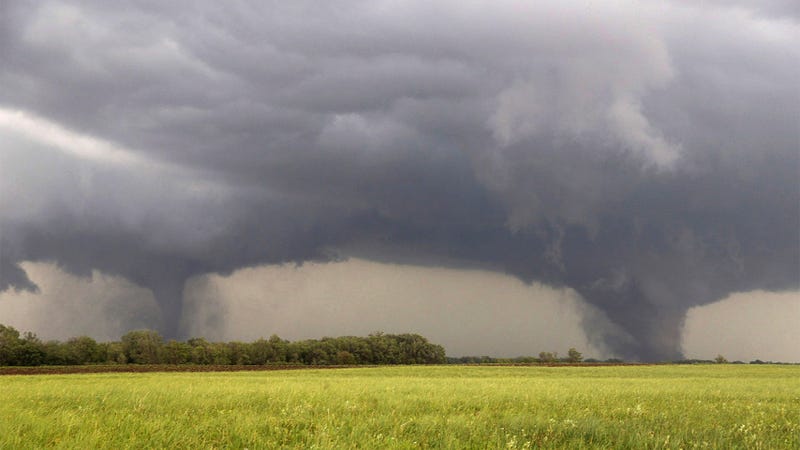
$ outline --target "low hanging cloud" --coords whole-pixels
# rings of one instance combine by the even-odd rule
[[[266,266],[241,270],[225,278],[215,275],[196,278],[188,284],[185,297],[184,318],[188,335],[203,336],[217,340],[254,340],[265,335],[265,330],[291,340],[344,335],[365,335],[377,331],[396,333],[410,332],[419,333],[444,346],[451,356],[475,355],[514,356],[537,354],[540,350],[558,351],[565,355],[569,347],[579,348],[588,356],[605,358],[609,356],[600,341],[592,343],[581,329],[581,321],[587,318],[598,320],[599,314],[584,304],[570,291],[553,289],[538,284],[528,285],[507,276],[478,270],[459,270],[378,263],[355,259],[338,263],[313,263],[300,266]]]
[[[796,344],[800,339],[800,331],[797,326],[797,319],[800,315],[800,295],[796,292],[771,292],[758,291],[747,293],[737,293],[717,302],[691,308],[688,312],[683,337],[683,348],[688,358],[713,359],[720,354],[730,361],[800,361],[800,349]]]
[[[783,3],[718,2],[700,5],[676,0],[667,2],[520,4],[516,2],[350,2],[326,5],[305,1],[279,5],[197,3],[189,9],[177,4],[46,1],[0,4],[0,230],[0,289],[35,289],[23,261],[51,261],[70,273],[89,277],[97,270],[150,289],[160,308],[163,333],[180,336],[185,280],[265,264],[334,260],[349,257],[433,266],[475,267],[507,273],[524,281],[571,288],[624,332],[606,335],[588,319],[585,331],[621,357],[653,360],[680,357],[680,331],[687,309],[718,300],[735,291],[800,289],[800,192],[797,118],[800,114],[800,27],[795,9]]]
[[[108,276],[96,271],[85,277],[76,277],[65,273],[49,263],[23,263],[22,267],[39,288],[38,293],[24,292],[15,294],[11,292],[0,293],[0,316],[3,324],[12,326],[21,331],[35,331],[41,339],[66,339],[77,336],[88,335],[101,341],[115,341],[132,329],[151,328],[158,325],[160,321],[159,307],[152,295],[146,288],[139,287],[120,277]]]

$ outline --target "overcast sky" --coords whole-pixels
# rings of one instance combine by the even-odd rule
[[[93,333],[104,337],[132,327],[151,326],[174,338],[197,333],[228,339],[280,332],[287,337],[416,326],[460,353],[518,351],[530,340],[563,352],[572,341],[599,354],[646,360],[674,359],[690,352],[685,340],[703,307],[741,292],[758,292],[725,304],[743,314],[774,308],[769,292],[778,292],[787,317],[797,319],[800,283],[800,11],[795,1],[747,1],[477,2],[394,2],[373,0],[329,3],[32,1],[0,3],[0,290],[0,322],[28,323],[41,335]],[[260,330],[247,311],[269,312],[278,291],[286,308]],[[72,313],[93,308],[75,295],[89,291],[104,307],[91,310],[105,326],[94,326]],[[737,339],[763,334],[779,348],[789,348],[786,340],[754,327],[740,330]],[[37,315],[74,318],[82,327],[39,320]],[[535,333],[516,320],[530,317]],[[554,330],[553,321],[572,324]]]

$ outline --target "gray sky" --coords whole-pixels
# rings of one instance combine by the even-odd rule
[[[351,1],[333,4],[234,2],[153,3],[147,2],[3,2],[0,12],[0,289],[31,289],[62,276],[48,270],[36,281],[23,261],[52,263],[71,275],[114,280],[106,288],[125,300],[120,327],[148,322],[176,338],[198,329],[224,336],[239,323],[242,290],[270,292],[271,285],[257,276],[217,278],[254,266],[357,258],[341,276],[347,285],[425,269],[442,284],[411,299],[398,294],[381,297],[390,311],[403,311],[409,323],[432,324],[424,309],[479,278],[503,275],[531,285],[511,303],[489,298],[462,313],[495,320],[497,329],[539,298],[538,287],[570,295],[544,296],[555,311],[567,304],[585,338],[600,351],[633,359],[658,360],[681,356],[685,312],[744,291],[798,292],[800,281],[800,49],[800,16],[794,2],[670,2],[415,2]],[[228,311],[219,329],[208,329],[197,311]],[[312,328],[336,330],[354,320],[345,314],[315,323]],[[491,334],[499,347],[524,341],[521,331],[513,337]],[[330,304],[348,305],[347,289],[331,290]],[[286,299],[310,309],[313,302],[299,293]],[[48,312],[59,316],[61,303],[48,303]],[[154,296],[131,294],[139,288],[150,290]],[[23,294],[4,294],[4,303]]]

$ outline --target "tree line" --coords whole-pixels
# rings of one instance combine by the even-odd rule
[[[186,341],[166,340],[157,332],[152,330],[137,330],[126,333],[118,342],[99,342],[88,336],[73,337],[65,341],[43,341],[31,332],[21,333],[12,327],[0,324],[0,366],[76,365],[91,364],[186,364],[209,365],[256,365],[279,364],[318,365],[434,364],[446,363],[444,348],[417,334],[387,334],[380,332],[373,333],[366,337],[347,336],[332,338],[313,339],[290,342],[274,335],[267,339],[262,338],[252,342],[210,342],[203,338],[193,338]]]
[[[584,360],[583,354],[574,348],[570,348],[565,357],[559,357],[558,352],[548,352],[546,351],[540,352],[538,357],[530,356],[522,356],[511,358],[499,358],[488,356],[476,356],[448,357],[447,362],[451,364],[515,364],[552,363],[569,363],[574,364],[584,362],[601,362],[595,359],[588,359]],[[619,363],[623,360],[614,359],[605,361]]]

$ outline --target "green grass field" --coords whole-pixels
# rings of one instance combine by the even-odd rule
[[[800,366],[758,366],[706,365],[694,366],[551,367],[397,367],[221,373],[152,373],[10,376],[0,377],[0,448],[318,448],[765,448],[800,448]]]

